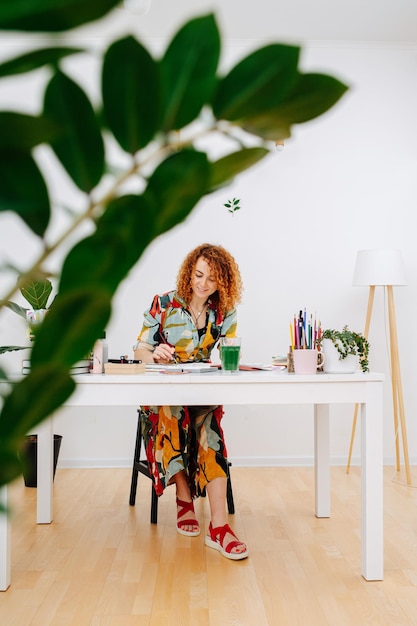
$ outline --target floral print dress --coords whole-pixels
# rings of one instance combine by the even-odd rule
[[[218,477],[226,477],[228,471],[227,452],[221,422],[223,411],[223,406],[142,406],[141,410],[142,430],[148,463],[157,495],[161,495],[177,472],[184,470],[188,473],[192,497],[196,497],[202,494],[208,482]],[[138,338],[137,348],[146,348],[152,350],[160,343],[167,343],[175,348],[176,355],[183,362],[209,361],[212,350],[221,336],[235,336],[237,328],[237,316],[236,309],[229,310],[223,317],[217,310],[214,302],[209,301],[205,327],[201,330],[196,328],[186,303],[174,290],[161,295],[155,295],[151,306],[144,314],[144,323]]]

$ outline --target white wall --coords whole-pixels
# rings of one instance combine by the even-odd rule
[[[174,287],[177,269],[185,253],[203,241],[219,242],[231,251],[241,267],[245,288],[239,318],[244,360],[269,362],[272,355],[286,353],[289,344],[288,325],[294,313],[304,307],[320,316],[324,327],[340,327],[347,324],[356,331],[363,331],[368,294],[366,288],[351,286],[356,250],[367,248],[398,248],[402,251],[408,275],[408,286],[395,289],[400,354],[410,455],[412,463],[417,462],[417,387],[414,382],[414,354],[417,348],[417,338],[411,317],[416,305],[417,259],[414,231],[417,170],[417,48],[409,47],[311,42],[303,47],[302,64],[305,70],[327,72],[341,78],[351,86],[349,93],[326,115],[313,122],[297,127],[282,153],[276,153],[248,173],[237,178],[233,186],[203,199],[186,222],[152,243],[117,293],[112,320],[107,330],[111,357],[129,354],[141,325],[142,314],[154,294]],[[224,424],[231,460],[236,464],[310,464],[313,458],[312,409],[303,407],[258,408],[253,406],[227,408]],[[77,411],[66,408],[56,419],[56,431],[63,435],[60,466],[131,465],[137,414],[122,409],[116,414],[108,409]],[[370,334],[372,370],[386,373],[384,417],[384,453],[386,464],[394,461],[394,436],[386,337],[386,308],[382,288],[377,288]],[[0,263],[17,257],[23,265],[32,255],[24,228],[7,215],[0,215]],[[332,407],[332,463],[346,462],[353,411],[351,406]],[[23,95],[12,79],[0,93],[0,106],[17,101],[33,107],[40,87],[35,79],[30,80]],[[7,311],[0,314],[0,344],[22,342],[24,331],[21,321]],[[262,42],[227,42],[225,64],[235,60]],[[94,64],[75,67],[68,65],[92,90],[91,79],[86,79]],[[222,204],[235,195],[241,199],[241,210],[232,216]],[[14,368],[21,356],[10,353],[1,361]],[[360,434],[358,428],[353,459],[358,460]],[[6,57],[13,42],[3,43],[0,53]],[[162,42],[147,42],[143,42],[156,50]],[[34,101],[27,97],[28,86],[33,89]],[[60,187],[55,180],[54,193]]]

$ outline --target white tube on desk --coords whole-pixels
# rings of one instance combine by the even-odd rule
[[[104,331],[102,338],[98,339],[95,343],[93,350],[93,361],[91,373],[95,374],[99,374],[104,373],[104,366],[108,359],[108,346],[107,342],[105,338],[106,336]]]

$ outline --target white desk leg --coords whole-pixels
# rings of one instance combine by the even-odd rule
[[[53,519],[53,419],[49,418],[41,423],[37,428],[38,437],[37,464],[37,524],[43,524],[51,523]]]
[[[315,513],[317,517],[330,517],[330,456],[329,433],[329,405],[314,405],[314,429],[315,457]]]
[[[11,537],[10,518],[5,514],[0,512],[0,591],[5,591],[10,586],[11,576]],[[5,508],[7,505],[7,486],[0,488],[0,502]]]
[[[382,384],[369,384],[369,393],[367,405],[361,404],[361,501],[362,505],[361,522],[361,564],[361,570],[363,577],[367,580],[383,580],[383,417]]]

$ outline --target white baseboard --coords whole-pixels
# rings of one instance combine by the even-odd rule
[[[234,467],[309,467],[314,465],[314,458],[309,456],[307,457],[231,457],[230,461]],[[64,469],[87,468],[132,468],[133,458],[60,458],[58,464],[58,468]],[[331,457],[331,466],[343,466],[347,464],[347,457]],[[387,458],[383,460],[384,465],[389,466],[394,465],[395,461],[394,457]],[[360,458],[356,457],[351,460],[351,466],[360,466]],[[417,465],[417,459],[410,459],[410,465]]]
[[[116,468],[131,468],[134,460],[130,458],[60,458],[57,467],[60,469],[83,469]]]

